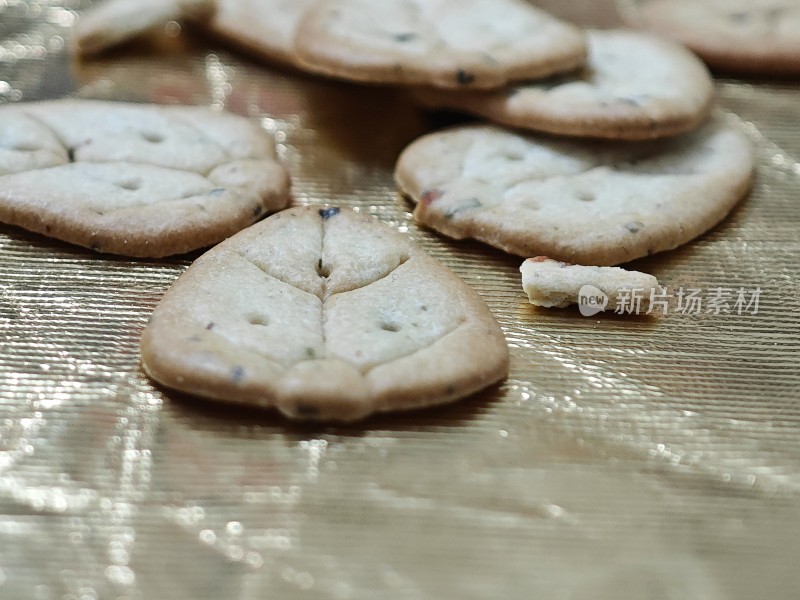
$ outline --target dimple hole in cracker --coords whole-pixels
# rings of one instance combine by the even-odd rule
[[[33,152],[39,150],[39,147],[34,144],[30,143],[18,143],[11,147],[11,150],[22,152]]]
[[[398,332],[403,328],[398,323],[391,321],[383,321],[380,325],[381,329],[388,332]]]
[[[163,135],[156,133],[144,131],[140,133],[140,134],[143,139],[148,142],[155,144],[162,143],[165,139]]]
[[[141,188],[142,183],[140,179],[136,178],[132,178],[130,179],[126,179],[115,182],[115,185],[120,188],[131,191],[135,191]]]
[[[247,319],[251,325],[262,326],[269,326],[269,320],[266,316],[262,315],[250,315]]]

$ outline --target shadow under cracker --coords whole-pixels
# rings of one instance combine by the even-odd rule
[[[223,430],[230,435],[237,435],[236,431],[243,425],[259,427],[304,438],[322,435],[331,435],[357,437],[377,431],[399,432],[462,427],[475,420],[491,406],[502,400],[504,396],[502,381],[465,398],[437,406],[375,414],[354,423],[342,423],[327,421],[293,421],[274,408],[213,400],[170,389],[153,382],[154,387],[160,392],[165,403],[182,421],[191,420],[193,427],[204,429],[212,427],[217,431]]]

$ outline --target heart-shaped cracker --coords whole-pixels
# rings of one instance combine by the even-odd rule
[[[109,102],[70,100],[0,107],[0,221],[103,252],[140,257],[162,257],[212,245],[243,229],[267,213],[284,208],[289,202],[289,175],[275,160],[272,140],[257,125],[244,118],[199,107],[166,107]]]
[[[430,89],[417,89],[416,96],[428,106],[460,109],[506,125],[564,135],[633,140],[650,139],[673,135],[695,129],[708,115],[714,96],[713,82],[704,64],[688,50],[672,42],[647,34],[622,30],[588,31],[589,49],[589,62],[582,71],[542,81],[524,82],[497,92],[452,92]]]
[[[376,220],[345,209],[308,207],[285,210],[227,240],[198,259],[176,282],[156,308],[142,338],[142,363],[150,377],[169,387],[216,400],[276,408],[292,418],[352,421],[377,412],[423,407],[462,398],[505,377],[509,353],[502,332],[480,296],[457,277],[402,236]]]
[[[301,65],[309,70],[350,80],[380,83],[400,83],[452,88],[497,88],[511,81],[538,78],[580,67],[586,59],[586,46],[583,34],[577,27],[560,21],[524,0],[321,0],[307,12],[300,23],[295,41],[295,54]]]
[[[394,174],[399,187],[416,202],[415,219],[456,239],[474,238],[514,254],[527,257],[542,255],[563,261],[589,265],[614,265],[685,244],[717,224],[750,189],[755,165],[751,144],[740,128],[719,117],[692,134],[648,142],[620,143],[557,140],[545,137],[527,136],[490,125],[462,126],[424,136],[403,151]]]

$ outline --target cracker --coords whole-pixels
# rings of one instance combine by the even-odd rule
[[[581,30],[558,20],[522,0],[337,0],[323,0],[307,13],[298,30],[295,48],[298,60],[309,70],[349,80],[378,83],[433,85],[448,88],[497,88],[511,81],[543,77],[577,68],[584,63],[586,55],[585,39]]]
[[[643,310],[647,309],[651,292],[660,292],[662,288],[654,276],[636,271],[627,270],[617,267],[604,267],[577,265],[553,260],[546,257],[537,257],[526,260],[520,268],[523,288],[533,305],[549,308],[562,308],[578,303],[581,291],[590,286],[603,295],[610,308],[616,306],[623,293],[635,291],[641,294]]]
[[[217,11],[207,25],[210,30],[230,42],[268,60],[294,65],[295,61],[293,56],[294,38],[301,19],[305,13],[318,0],[217,0]]]
[[[713,82],[704,64],[691,53],[677,44],[646,34],[622,30],[588,31],[589,59],[586,68],[579,72],[542,81],[524,82],[500,91],[486,92],[449,92],[431,89],[419,89],[415,95],[428,106],[453,108],[469,112],[506,125],[563,135],[632,140],[650,139],[678,134],[694,129],[708,116],[714,97]]]
[[[672,37],[692,49],[714,69],[731,72],[758,75],[800,75],[800,4],[795,0],[643,0],[627,2],[628,9],[623,13],[629,23]]]
[[[269,213],[286,207],[289,201],[289,176],[276,161],[272,141],[256,124],[244,118],[199,107],[168,107],[82,100],[66,100],[28,104],[17,104],[0,108],[0,221],[99,251],[138,257],[159,257],[186,252],[217,243]]]
[[[81,16],[75,29],[75,47],[78,52],[85,54],[99,53],[147,33],[154,32],[164,28],[170,21],[204,20],[212,14],[215,8],[215,0],[108,0],[93,7]]]
[[[424,136],[411,144],[401,155],[394,175],[399,186],[416,204],[415,219],[455,239],[474,238],[519,256],[546,255],[561,261],[604,266],[618,264],[683,245],[717,224],[750,189],[755,164],[751,144],[739,127],[719,117],[691,134],[648,142],[619,143],[560,140],[545,137],[527,136],[489,125],[462,126]]]
[[[508,366],[508,351],[503,334],[480,296],[435,260],[381,222],[346,209],[305,207],[281,212],[227,240],[201,257],[178,279],[155,310],[142,338],[142,362],[149,376],[165,386],[210,399],[277,409],[293,419],[352,421],[376,412],[417,408],[447,402],[467,396],[505,377]]]

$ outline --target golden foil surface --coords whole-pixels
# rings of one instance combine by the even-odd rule
[[[723,224],[687,247],[633,263],[672,288],[762,290],[757,313],[668,314],[660,318],[582,317],[577,310],[537,310],[530,306],[520,288],[519,260],[475,243],[450,241],[412,223],[410,203],[397,194],[391,177],[394,161],[406,143],[443,122],[416,110],[398,90],[344,84],[266,66],[197,35],[164,36],[97,60],[73,62],[66,50],[81,0],[0,0],[0,102],[14,102],[72,96],[147,102],[207,104],[252,117],[274,136],[282,159],[292,171],[296,203],[327,203],[357,207],[406,233],[481,292],[507,334],[513,359],[507,383],[461,403],[433,410],[385,416],[352,426],[296,425],[274,413],[219,407],[156,388],[139,368],[139,335],[158,299],[197,254],[158,262],[103,256],[0,224],[0,599],[5,600],[163,599],[565,599],[707,599],[800,598],[800,88],[797,83],[719,79],[721,108],[737,118],[757,148],[758,180],[753,193]],[[546,2],[585,23],[614,24],[609,2]]]

